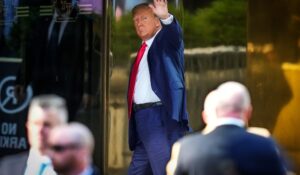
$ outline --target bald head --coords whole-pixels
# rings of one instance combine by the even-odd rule
[[[218,102],[216,107],[217,115],[220,118],[224,117],[241,119],[245,121],[249,119],[252,107],[251,104],[250,95],[247,89],[243,84],[237,82],[229,81],[231,82],[226,82],[220,85],[217,89]]]
[[[51,131],[48,141],[50,147],[50,151],[49,155],[52,161],[54,169],[58,174],[79,174],[89,166],[92,160],[92,154],[94,147],[94,139],[91,132],[87,127],[82,124],[73,122],[67,125],[62,125],[55,128]]]
[[[67,125],[62,125],[57,127],[52,130],[50,135],[49,140],[52,144],[72,144],[85,149],[90,153],[88,154],[92,154],[94,147],[94,139],[92,134],[90,130],[84,125],[80,123],[74,122],[71,123]]]

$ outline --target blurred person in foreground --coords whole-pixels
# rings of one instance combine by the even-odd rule
[[[168,171],[168,174],[174,174],[178,175],[182,174],[197,175],[228,175],[247,175],[249,174],[254,175],[263,174],[282,175],[286,174],[285,162],[284,162],[277,146],[272,139],[246,132],[245,127],[251,115],[252,109],[250,97],[249,93],[246,87],[239,83],[235,82],[227,82],[220,85],[217,90],[213,91],[211,95],[216,99],[215,112],[216,116],[214,123],[216,128],[206,134],[200,134],[198,133],[179,140],[173,147],[172,158],[176,159],[169,163],[167,168],[174,171]],[[204,121],[209,122],[206,118],[204,113]],[[172,169],[171,166],[176,167]]]
[[[26,124],[30,149],[29,151],[22,153],[5,157],[0,162],[0,175],[54,175],[56,174],[53,170],[50,159],[47,155],[47,140],[50,132],[53,127],[66,123],[68,119],[67,111],[65,101],[64,99],[58,96],[54,95],[41,95],[32,99],[29,109],[27,122]]]
[[[216,107],[216,106],[218,102],[218,94],[216,90],[212,90],[206,97],[204,103],[204,109],[202,112],[202,116],[203,120],[206,125],[206,127],[200,132],[203,134],[207,134],[214,130],[216,128],[217,124]],[[247,127],[247,122],[245,125],[247,128],[247,132],[260,135],[266,137],[270,137],[271,135],[269,131],[267,129],[259,127]]]
[[[94,148],[94,140],[93,136],[91,132],[87,127],[82,124],[73,122],[67,125],[58,126],[51,131],[48,142],[50,148],[49,155],[52,161],[54,170],[56,171],[58,175],[99,175],[99,169],[92,165],[92,156]]]

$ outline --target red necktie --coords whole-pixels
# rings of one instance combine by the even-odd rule
[[[138,69],[139,65],[144,53],[147,46],[145,42],[143,42],[140,49],[139,50],[135,61],[132,67],[131,73],[130,76],[129,86],[128,93],[128,116],[130,119],[131,115],[133,102],[133,97],[134,91]]]

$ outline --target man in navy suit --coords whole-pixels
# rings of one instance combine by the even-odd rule
[[[286,174],[286,165],[281,154],[279,156],[279,149],[272,139],[247,132],[244,128],[248,121],[252,110],[249,93],[245,86],[236,82],[226,82],[218,87],[218,89],[213,92],[216,100],[215,105],[216,116],[215,120],[216,128],[211,132],[205,135],[198,133],[187,137],[180,140],[174,145],[172,155],[177,161],[172,161],[175,166],[175,175],[249,175],[265,175],[269,174],[276,175],[282,175]],[[167,174],[170,175],[174,173],[172,172]]]
[[[132,161],[129,168],[129,175],[137,174],[138,175],[148,174],[161,175],[165,174],[165,167],[170,157],[171,147],[176,140],[183,136],[188,129],[188,115],[186,109],[186,99],[184,79],[184,67],[182,31],[177,21],[173,15],[169,14],[166,0],[154,0],[152,4],[143,3],[136,6],[132,9],[133,20],[137,35],[141,38],[143,44],[132,67],[130,77],[128,93],[129,136],[129,146],[133,153]]]

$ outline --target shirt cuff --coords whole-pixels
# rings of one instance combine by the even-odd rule
[[[169,17],[165,19],[160,19],[164,25],[168,25],[172,23],[174,19],[174,16],[171,14],[169,14]]]

